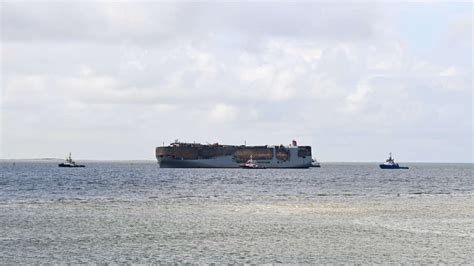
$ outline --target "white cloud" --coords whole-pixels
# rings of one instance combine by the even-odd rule
[[[361,108],[362,104],[364,104],[366,100],[369,95],[373,90],[368,81],[361,81],[357,86],[356,91],[349,95],[348,95],[346,99],[348,103],[347,108],[348,111],[356,111]]]
[[[453,66],[450,67],[444,70],[439,73],[440,76],[451,77],[456,75],[457,73],[457,71],[455,67]]]
[[[280,53],[287,57],[295,57],[303,60],[307,62],[311,62],[316,61],[321,58],[322,50],[318,48],[317,43],[297,43],[291,42],[287,40],[278,39],[276,40],[271,40],[268,44],[266,48],[270,50],[274,53]]]
[[[219,103],[210,111],[209,115],[211,120],[215,122],[231,122],[237,118],[238,113],[239,113],[237,108],[233,106],[221,103]]]
[[[404,50],[402,46],[399,42],[391,42],[383,43],[383,42],[377,45],[372,45],[369,47],[367,61],[368,66],[367,66],[369,70],[379,71],[395,70],[399,70],[403,65],[404,56],[403,54]]]

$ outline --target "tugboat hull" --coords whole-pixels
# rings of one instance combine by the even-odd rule
[[[62,164],[58,164],[59,167],[70,167],[68,168],[75,167],[85,167],[85,165],[73,165],[61,163]]]
[[[410,169],[407,167],[401,167],[397,165],[387,165],[381,164],[378,166],[382,169]]]
[[[244,165],[240,165],[240,168],[245,169],[266,169],[266,167],[264,166],[256,165],[252,166]]]

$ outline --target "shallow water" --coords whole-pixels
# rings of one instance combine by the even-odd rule
[[[379,170],[376,164],[323,164],[321,168],[285,170],[272,169],[258,170],[234,169],[160,169],[155,162],[89,162],[86,168],[58,168],[54,162],[0,162],[0,263],[113,262],[137,263],[170,262],[224,263],[383,263],[473,263],[474,223],[473,164],[408,164],[410,170]]]

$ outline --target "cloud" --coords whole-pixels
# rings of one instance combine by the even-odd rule
[[[452,66],[444,70],[439,73],[440,76],[447,76],[445,77],[455,76],[457,73],[457,71],[455,67]]]
[[[448,28],[444,33],[442,41],[445,43],[443,44],[450,46],[451,48],[462,49],[472,49],[472,38],[469,38],[470,36],[472,37],[472,13],[470,14],[466,13],[466,14],[459,15],[452,21],[448,23],[447,28]]]
[[[299,37],[310,36],[317,39],[356,40],[371,38],[375,29],[370,22],[372,18],[377,17],[377,5],[354,4],[294,3],[237,3],[165,3],[161,2],[135,3],[116,3],[82,2],[70,3],[52,2],[48,3],[36,2],[24,2],[20,3],[6,2],[2,4],[3,35],[2,39],[10,41],[63,41],[67,40],[101,42],[127,41],[132,43],[153,44],[165,43],[170,40],[179,40],[187,37],[198,38],[206,38],[216,32],[232,31],[234,35]]]
[[[241,143],[246,139],[253,144],[278,144],[297,137],[300,143],[315,145],[323,160],[345,160],[342,156],[360,148],[360,159],[373,160],[373,154],[389,145],[385,139],[401,142],[396,145],[412,150],[423,150],[415,141],[426,137],[442,145],[460,147],[452,158],[470,157],[463,148],[471,139],[472,113],[472,62],[466,59],[465,48],[456,49],[441,45],[430,53],[420,54],[398,30],[397,16],[388,16],[393,10],[391,5],[367,4],[293,3],[106,3],[24,3],[2,2],[2,132],[4,157],[28,156],[30,149],[62,154],[64,147],[79,139],[76,148],[87,154],[86,146],[101,147],[94,150],[96,156],[103,158],[151,158],[148,149],[159,143],[180,139],[212,142]],[[468,37],[457,34],[466,30],[466,20],[448,23],[445,46],[451,43],[447,40]],[[31,127],[41,134],[30,134]],[[134,151],[126,156],[122,150]],[[432,148],[430,154],[440,154]]]
[[[238,109],[235,107],[230,105],[222,104],[224,103],[219,103],[210,111],[210,115],[209,115],[211,120],[217,122],[228,122],[233,120],[237,118],[238,113]]]
[[[361,104],[363,104],[369,95],[373,90],[373,88],[369,85],[367,81],[362,81],[357,84],[357,88],[356,91],[349,95],[348,95],[346,99],[348,103],[347,106],[347,110],[350,111],[354,111],[360,108]]]
[[[120,3],[76,2],[72,3],[58,2],[23,2],[19,3],[9,2],[3,2],[2,7],[3,40],[12,41],[39,41],[54,42],[71,41],[104,42],[108,43],[117,41],[124,42],[134,42],[137,38],[143,42],[164,41],[173,34],[170,26],[176,23],[177,19],[176,15],[179,5],[162,4],[156,5],[145,3],[138,5],[131,3]]]

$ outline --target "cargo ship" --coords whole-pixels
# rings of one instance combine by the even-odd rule
[[[298,146],[296,141],[293,140],[289,146],[280,145],[249,146],[245,145],[222,145],[218,143],[211,144],[185,143],[176,141],[167,146],[156,147],[156,158],[161,168],[239,168],[241,164],[245,163],[251,158],[259,165],[268,168],[309,168],[312,164],[311,146]]]

